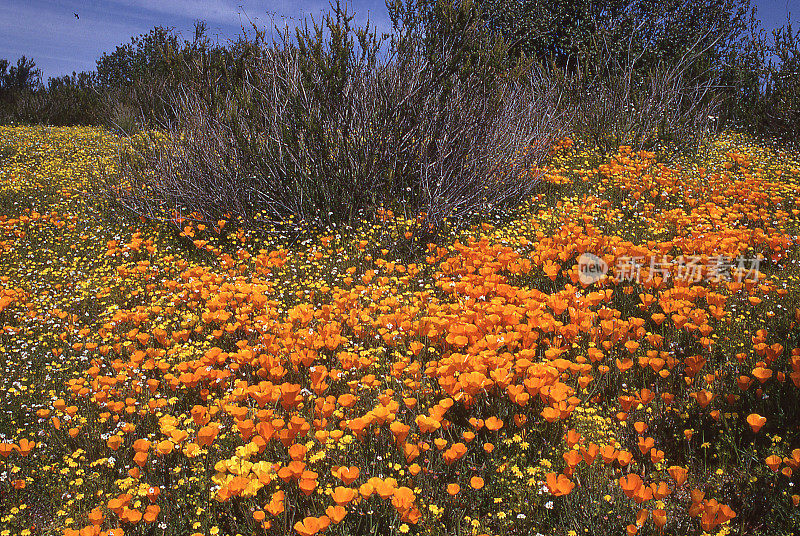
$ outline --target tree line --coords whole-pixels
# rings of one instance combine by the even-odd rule
[[[646,84],[649,72],[680,66],[686,75],[709,86],[708,96],[724,102],[720,118],[726,125],[788,136],[798,134],[798,100],[800,95],[798,33],[793,30],[790,22],[768,35],[760,26],[749,0],[704,0],[696,3],[683,0],[587,0],[577,1],[541,0],[389,0],[386,5],[394,25],[387,39],[409,41],[410,35],[427,36],[418,42],[432,51],[452,36],[455,47],[464,47],[461,68],[473,68],[476,53],[491,57],[497,72],[505,72],[526,60],[574,77],[580,71],[586,81],[630,74],[633,90]],[[55,124],[101,124],[131,128],[138,124],[161,124],[170,117],[170,95],[178,92],[183,84],[198,84],[200,80],[187,81],[188,66],[209,55],[218,56],[215,65],[236,70],[236,62],[223,62],[247,48],[247,36],[228,44],[212,43],[206,36],[205,26],[200,22],[192,39],[183,39],[170,28],[157,27],[100,56],[94,71],[49,78],[45,83],[33,60],[22,56],[15,64],[0,58],[0,121]],[[480,42],[456,42],[463,25],[472,25],[481,29]],[[237,74],[221,72],[223,80]]]

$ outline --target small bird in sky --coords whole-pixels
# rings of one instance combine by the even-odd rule
[[[73,16],[74,15],[76,19],[79,19],[79,15],[77,13],[73,12]]]

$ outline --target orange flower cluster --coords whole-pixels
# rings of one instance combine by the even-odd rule
[[[787,180],[769,176],[750,156],[731,151],[716,169],[668,167],[649,153],[624,149],[595,169],[571,174],[553,166],[543,177],[563,189],[598,179],[594,189],[544,205],[534,200],[525,218],[509,226],[483,224],[443,244],[430,244],[418,262],[401,262],[366,240],[327,236],[297,248],[266,247],[233,230],[222,242],[225,220],[204,224],[173,216],[195,256],[166,253],[155,231],[138,230],[102,241],[103,260],[111,267],[85,295],[103,305],[96,322],[63,306],[51,308],[39,321],[58,331],[48,349],[55,358],[79,363],[56,396],[36,408],[43,434],[0,442],[0,459],[21,465],[57,444],[89,455],[105,476],[76,518],[83,528],[66,528],[66,535],[141,533],[180,517],[175,505],[189,480],[203,495],[195,510],[214,509],[220,519],[246,519],[248,530],[307,535],[359,528],[374,517],[414,531],[456,523],[443,506],[463,508],[479,526],[499,533],[508,528],[494,512],[513,489],[532,491],[519,507],[548,509],[548,501],[599,502],[607,493],[616,503],[624,530],[633,535],[648,522],[658,532],[689,525],[709,532],[737,517],[741,507],[726,492],[733,479],[712,453],[722,436],[764,459],[761,478],[777,489],[788,490],[800,466],[798,438],[771,404],[773,399],[792,400],[800,388],[800,281],[782,281],[775,273],[797,261],[796,223],[800,201]],[[620,259],[698,257],[706,271],[718,256],[762,255],[763,271],[725,279],[689,280],[643,270],[639,281],[623,281],[609,274],[590,286],[581,281],[577,259],[591,253],[613,267]],[[0,316],[14,333],[34,297],[2,280]],[[22,230],[63,224],[64,219],[37,214],[4,226],[2,247],[13,247]],[[381,225],[401,220],[387,209],[378,214]],[[575,149],[564,141],[554,154],[560,159]]]

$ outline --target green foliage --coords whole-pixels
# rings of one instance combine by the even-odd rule
[[[38,88],[41,84],[41,71],[35,68],[35,63],[32,59],[28,59],[24,55],[17,60],[16,65],[10,65],[8,61],[4,59],[0,59],[0,97],[4,97],[13,93]]]
[[[100,124],[125,132],[134,132],[140,124],[155,125],[162,124],[171,118],[169,95],[179,91],[182,85],[187,83],[185,66],[191,63],[193,57],[214,52],[216,48],[207,40],[205,23],[197,23],[193,41],[182,40],[171,28],[156,27],[146,34],[135,37],[128,43],[118,46],[114,52],[104,54],[98,59],[96,71],[75,73],[71,76],[51,78],[43,85],[40,80],[41,74],[32,60],[21,57],[15,66],[9,67],[8,60],[0,60],[0,122],[44,123],[53,125]]]
[[[700,47],[711,57],[716,57],[742,35],[749,10],[749,0],[709,0],[701,2],[637,0],[633,2],[622,0],[603,1],[587,0],[572,2],[485,0],[481,3],[483,18],[488,28],[504,36],[510,44],[512,55],[525,55],[560,66],[593,65],[602,67],[609,56],[618,60],[631,56],[639,58],[642,68],[660,62],[675,63],[688,49]]]
[[[115,52],[105,53],[97,60],[97,76],[99,84],[106,87],[133,87],[138,79],[154,77],[169,77],[172,61],[177,55],[181,46],[178,36],[169,28],[157,26],[148,33],[132,38],[130,42],[116,47]]]
[[[591,0],[579,2],[552,2],[532,0],[518,2],[503,0],[485,0],[481,3],[483,19],[488,29],[501,35],[510,43],[511,54],[525,55],[544,62],[552,62],[561,67],[592,62],[593,49],[601,32],[618,34],[615,41],[619,42],[623,36],[620,30],[626,26],[629,30],[632,23],[626,9],[628,2],[621,1],[601,2]]]
[[[782,133],[786,139],[796,139],[800,132],[800,29],[793,33],[792,23],[788,21],[787,25],[774,31],[772,53],[775,57],[775,64],[770,63],[769,78],[765,96],[767,101],[768,117],[773,131]]]
[[[206,34],[207,30],[205,23],[199,22],[195,24],[195,33],[191,41],[183,40],[170,28],[156,27],[148,33],[132,38],[131,42],[117,47],[113,53],[103,55],[97,62],[97,86],[107,101],[106,123],[122,131],[131,132],[129,124],[132,117],[136,117],[140,123],[149,126],[161,125],[173,119],[171,97],[185,87],[204,79],[202,78],[189,80],[188,68],[201,58],[220,53],[219,49],[211,43]]]

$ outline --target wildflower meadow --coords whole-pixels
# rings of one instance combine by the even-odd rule
[[[541,183],[521,206],[426,240],[416,215],[388,206],[358,224],[294,238],[177,210],[163,218],[133,217],[96,192],[98,177],[113,173],[128,140],[96,127],[3,126],[0,134],[0,536],[21,535],[435,535],[792,535],[800,525],[800,156],[734,132],[717,136],[695,154],[669,158],[624,146],[604,156],[566,138],[554,145],[535,175]]]

